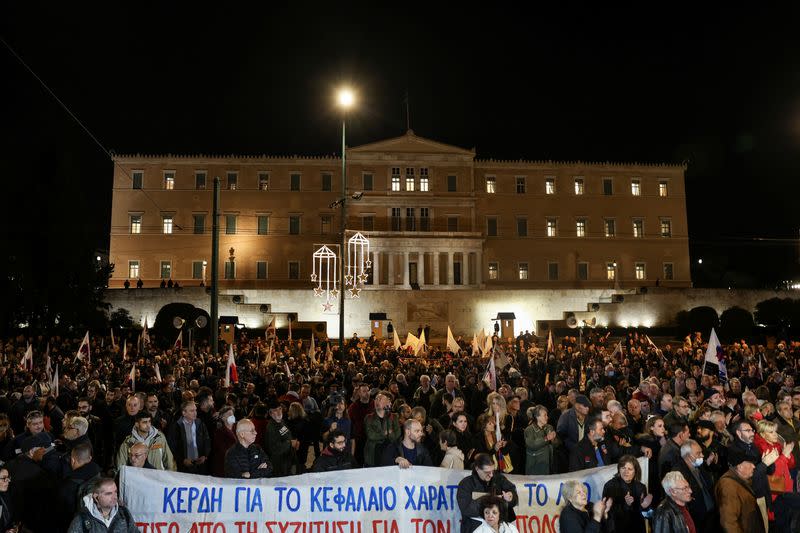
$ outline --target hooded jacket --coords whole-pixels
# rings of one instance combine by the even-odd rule
[[[118,451],[116,461],[116,465],[119,470],[124,465],[129,464],[130,454],[130,450],[133,445],[139,443],[145,444],[148,448],[148,452],[147,461],[157,470],[177,471],[176,463],[171,450],[163,433],[151,426],[149,433],[146,437],[141,437],[134,426],[131,432],[122,442]]]
[[[96,506],[92,494],[88,494],[83,499],[80,509],[73,519],[68,529],[68,533],[139,533],[139,529],[136,525],[134,520],[127,508],[119,505],[112,510],[108,520],[103,517],[100,511]]]

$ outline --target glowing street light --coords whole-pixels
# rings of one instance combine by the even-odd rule
[[[337,99],[339,106],[346,110],[353,106],[355,99],[354,93],[351,89],[347,88],[343,88],[338,91]]]
[[[347,214],[346,205],[347,189],[346,166],[346,124],[347,112],[353,107],[355,100],[354,92],[350,88],[344,87],[338,90],[337,98],[338,104],[342,111],[342,134],[341,155],[342,167],[341,172],[342,178],[342,182],[340,230],[340,250],[339,273],[340,284],[339,301],[339,341],[340,355],[343,361],[345,356],[344,345],[344,320],[345,316],[344,309],[344,282],[345,278],[344,263],[344,254],[346,243],[346,218]]]

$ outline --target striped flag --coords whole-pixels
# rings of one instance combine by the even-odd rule
[[[233,342],[229,346],[228,358],[226,368],[226,372],[224,384],[225,388],[230,388],[231,382],[238,383],[238,372],[234,357]]]

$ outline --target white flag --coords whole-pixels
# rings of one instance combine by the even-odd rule
[[[150,335],[149,337],[147,318],[145,318],[144,326],[141,335],[142,342],[144,347],[145,345],[150,343]]]
[[[331,343],[329,339],[326,346],[326,362],[331,363],[333,363],[333,354],[331,348]]]
[[[317,365],[317,362],[315,354],[315,349],[316,351],[315,344],[314,336],[312,333],[311,337],[310,346],[309,345],[308,355],[312,365]]]
[[[417,346],[419,342],[419,340],[416,336],[409,332],[407,335],[407,338],[404,347],[406,348],[410,347],[416,351]]]
[[[487,366],[487,370],[483,379],[483,380],[493,392],[496,390],[496,371],[493,354],[489,353],[489,362]]]
[[[225,388],[230,388],[231,382],[238,383],[238,372],[235,360],[233,348],[233,342],[229,346],[229,350],[224,383]]]
[[[173,350],[178,350],[179,352],[182,348],[183,341],[182,340],[182,330],[181,330],[175,341],[173,345]]]
[[[551,329],[548,333],[547,345],[546,352],[547,354],[551,353],[555,353],[555,349],[553,341],[552,333]]]
[[[717,354],[718,349],[721,345],[713,327],[710,336],[708,345],[705,356],[705,361],[712,363],[719,366],[719,360]]]
[[[273,344],[274,340],[271,340],[270,343],[265,359],[264,365],[268,367],[271,363],[273,355]]]
[[[158,383],[162,383],[162,378],[160,373],[159,364],[157,363],[156,362],[154,366],[155,376],[156,378]]]
[[[23,369],[32,371],[33,367],[32,345],[29,342],[22,362]]]
[[[113,326],[111,329],[110,327],[112,349],[116,347],[115,336],[114,338]]]
[[[419,355],[422,351],[423,352],[426,345],[425,334],[424,330],[423,330],[417,344],[415,351],[415,355]]]
[[[477,341],[478,348],[481,353],[483,353],[483,349],[486,341],[486,337],[484,329],[482,328],[476,339]],[[477,355],[479,354],[475,354],[473,355]]]
[[[123,349],[122,360],[125,361],[127,360],[127,340],[123,340]]]
[[[492,336],[486,336],[485,339],[485,343],[483,349],[483,354],[491,353],[493,346]]]
[[[292,374],[288,365],[288,362],[285,361],[285,368],[287,377],[290,381],[293,377],[293,374]]]
[[[136,368],[136,363],[134,362],[131,368],[128,378],[131,384],[131,391],[135,393],[135,381],[136,371],[135,366]]]
[[[59,379],[58,366],[57,364],[55,372],[50,382],[51,395],[56,399],[59,395]]]
[[[455,355],[459,354],[461,349],[454,337],[451,331],[451,329],[448,324],[447,335],[447,346],[450,351]]]
[[[401,349],[402,345],[401,343],[396,328],[393,332],[393,345],[395,350],[397,350]]]
[[[620,359],[622,356],[622,344],[621,339],[616,346],[614,350],[611,355],[611,356],[612,361],[619,353]]]
[[[76,354],[75,360],[83,361],[84,357],[88,357],[88,363],[91,364],[91,352],[89,336],[89,332],[88,329]]]

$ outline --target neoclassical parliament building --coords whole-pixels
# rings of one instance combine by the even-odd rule
[[[405,297],[424,300],[427,291],[619,289],[691,286],[684,178],[685,165],[503,160],[482,159],[470,150],[423,138],[409,130],[405,135],[347,149],[347,236],[359,231],[369,239],[372,267],[364,291],[414,291]],[[250,295],[289,290],[311,297],[312,254],[322,244],[338,244],[341,212],[334,204],[342,198],[341,159],[337,157],[295,156],[116,155],[109,258],[116,266],[109,287],[121,288],[127,279],[133,288],[140,278],[146,288],[170,279],[184,287],[208,285],[210,277],[213,179],[220,177],[220,289],[226,292],[246,291]]]

